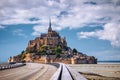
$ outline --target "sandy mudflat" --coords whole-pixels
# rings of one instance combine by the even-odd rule
[[[89,80],[120,80],[120,64],[74,64],[76,65],[69,64],[70,68],[71,67],[83,75]]]

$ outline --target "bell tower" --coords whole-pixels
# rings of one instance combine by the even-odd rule
[[[51,21],[51,19],[49,19],[49,25],[48,32],[52,32]]]

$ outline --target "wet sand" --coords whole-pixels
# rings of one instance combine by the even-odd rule
[[[84,76],[89,80],[120,80],[120,64],[73,64],[75,65],[70,64],[68,65],[77,71]]]

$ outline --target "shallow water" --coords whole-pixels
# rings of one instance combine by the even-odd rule
[[[106,61],[99,62],[99,60],[97,64],[120,64],[120,62],[118,61],[114,62],[116,61],[110,61],[112,62]]]

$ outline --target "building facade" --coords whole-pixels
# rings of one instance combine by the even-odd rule
[[[26,50],[37,50],[42,46],[53,47],[55,47],[60,46],[63,50],[66,46],[67,48],[67,44],[66,39],[65,37],[62,37],[58,34],[60,33],[55,32],[57,31],[52,30],[51,23],[50,21],[49,26],[47,34],[41,34],[40,37],[36,37],[35,40],[30,40],[28,44],[28,48],[27,46]]]
[[[60,62],[68,64],[95,64],[97,63],[97,59],[93,56],[87,56],[87,55],[77,51],[78,50],[73,49],[73,50],[69,47],[67,45],[66,39],[65,37],[61,37],[58,32],[54,31],[51,26],[51,22],[50,20],[48,29],[47,33],[41,34],[38,38],[37,36],[34,40],[30,40],[28,43],[28,45],[25,51],[20,54],[16,56],[14,56],[14,61],[17,62],[25,61],[26,62],[36,62],[45,63]],[[7,61],[11,62],[12,60],[12,58],[11,58]]]

